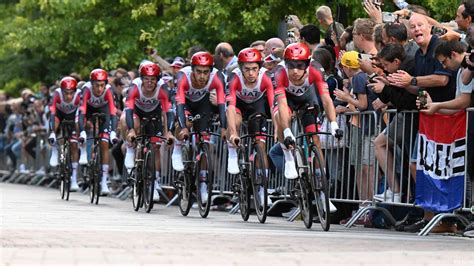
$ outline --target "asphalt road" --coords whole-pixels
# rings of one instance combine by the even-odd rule
[[[131,201],[122,201],[112,198],[101,198],[99,205],[90,205],[88,196],[77,193],[71,194],[70,201],[62,201],[57,190],[31,186],[0,183],[0,265],[152,265],[156,264],[193,265],[340,265],[474,265],[474,240],[460,237],[432,234],[426,237],[419,237],[413,234],[384,230],[355,227],[348,229],[338,225],[332,225],[330,232],[323,232],[317,223],[308,231],[301,221],[289,222],[282,218],[269,217],[266,224],[260,224],[253,215],[247,223],[242,221],[239,214],[231,215],[225,212],[212,211],[207,219],[202,219],[194,208],[188,217],[182,217],[177,207],[167,207],[157,204],[150,214],[132,211]]]

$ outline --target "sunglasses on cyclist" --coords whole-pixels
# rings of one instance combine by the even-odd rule
[[[301,70],[305,70],[307,67],[307,63],[303,61],[288,61],[290,62],[285,62],[287,68],[290,69],[296,69],[294,68]]]

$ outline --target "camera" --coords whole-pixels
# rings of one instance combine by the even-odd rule
[[[433,26],[431,29],[431,34],[434,35],[441,36],[447,33],[447,30],[444,28]]]

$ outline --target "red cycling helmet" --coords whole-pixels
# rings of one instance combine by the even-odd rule
[[[140,75],[143,76],[154,76],[158,77],[159,76],[161,72],[160,68],[157,64],[153,63],[149,63],[142,65],[140,69]]]
[[[310,49],[306,44],[302,43],[294,43],[289,45],[288,45],[284,51],[284,59],[286,60],[299,61],[306,61],[310,60],[310,58],[311,54]]]
[[[238,62],[241,63],[262,63],[262,57],[261,53],[257,50],[253,48],[246,48],[242,50],[241,50],[238,55]]]
[[[106,81],[106,83],[108,79],[108,75],[106,71],[102,69],[95,69],[91,71],[90,76],[90,80],[93,81]]]
[[[68,90],[75,91],[77,88],[77,83],[76,79],[73,78],[68,76],[69,77],[64,77],[60,82],[60,88],[63,90]]]
[[[198,52],[194,54],[191,59],[191,65],[196,66],[203,66],[212,67],[214,62],[213,61],[213,56],[208,52]]]

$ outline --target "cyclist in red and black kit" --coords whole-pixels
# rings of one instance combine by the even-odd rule
[[[87,150],[84,142],[87,140],[87,135],[85,131],[85,126],[86,120],[91,120],[93,113],[101,113],[106,114],[105,118],[105,122],[101,122],[99,128],[99,135],[101,139],[100,146],[102,171],[101,194],[105,195],[109,193],[109,190],[107,185],[109,164],[109,138],[113,143],[117,142],[117,135],[115,131],[117,121],[116,114],[116,109],[114,102],[113,94],[111,90],[111,86],[107,84],[108,76],[107,72],[102,69],[94,69],[90,74],[90,81],[85,84],[82,88],[83,92],[83,97],[81,106],[78,113],[78,117],[80,132],[79,141],[84,144],[80,145],[81,150],[81,154],[79,162],[82,165],[87,164]]]
[[[49,141],[52,146],[52,152],[50,160],[50,165],[55,168],[58,164],[58,149],[56,141],[56,132],[58,131],[60,123],[64,120],[75,121],[76,112],[80,105],[81,95],[81,91],[77,89],[77,81],[71,77],[65,77],[60,82],[60,88],[56,89],[53,94],[53,99],[50,108],[50,120],[49,118],[50,132]],[[70,191],[78,191],[77,176],[78,157],[77,134],[75,129],[73,132],[69,132],[71,137],[70,141],[71,143],[71,161],[72,171]]]
[[[291,111],[295,111],[309,107],[314,107],[320,110],[321,104],[324,109],[326,115],[331,124],[331,133],[334,137],[338,128],[334,106],[329,94],[327,84],[319,71],[310,65],[310,59],[311,53],[309,47],[303,43],[295,43],[287,46],[284,52],[284,62],[280,63],[275,71],[275,79],[277,86],[275,89],[275,99],[285,99]],[[290,148],[294,146],[295,138],[289,127],[289,121],[292,118],[281,112],[277,112],[275,116],[278,123],[278,137],[284,153],[285,163],[285,177],[291,179],[297,178],[298,175]],[[305,133],[310,133],[317,132],[317,121],[315,116],[309,113],[303,114],[302,121]],[[313,138],[315,144],[320,148],[319,136],[314,135]],[[274,104],[277,105],[282,102],[280,100]]]
[[[179,128],[175,145],[172,156],[172,162],[173,168],[177,171],[182,171],[184,167],[182,160],[181,148],[182,142],[189,134],[188,127],[193,126],[195,132],[201,132],[206,140],[210,138],[206,133],[210,126],[210,120],[213,116],[213,112],[210,100],[210,93],[216,92],[218,110],[221,128],[221,136],[225,136],[226,123],[224,82],[224,78],[223,74],[213,67],[214,64],[212,55],[207,52],[196,52],[191,59],[191,65],[182,69],[178,72],[178,86],[176,98],[177,112]],[[207,186],[206,182],[207,176],[207,170],[200,175],[200,189],[203,199],[207,199]],[[194,117],[201,117],[192,124],[186,122],[186,113]]]
[[[249,134],[267,133],[267,131],[264,120],[258,120],[262,124],[255,124],[256,120],[248,121],[250,115],[262,115],[267,118],[272,118],[270,108],[273,104],[274,96],[273,86],[270,78],[261,67],[263,62],[262,57],[259,51],[253,48],[246,48],[239,52],[238,57],[239,68],[236,68],[229,76],[229,95],[227,98],[228,106],[227,111],[229,142],[228,172],[232,174],[239,174],[238,158],[236,150],[236,140],[238,140],[239,133],[242,120],[249,122]],[[257,137],[258,141],[258,145],[262,145],[262,149],[265,149],[265,137]]]
[[[140,133],[141,125],[141,118],[157,118],[156,122],[148,124],[145,128],[145,134],[149,135],[160,136],[165,135],[169,143],[172,143],[174,139],[172,132],[174,128],[174,114],[168,93],[168,87],[160,78],[160,69],[157,64],[151,62],[141,65],[139,72],[141,80],[140,84],[134,84],[128,93],[125,106],[125,115],[121,117],[121,123],[123,128],[127,127],[125,166],[129,169],[134,167],[135,150],[131,141]],[[160,181],[160,152],[159,145],[155,145],[155,153],[156,177],[155,182],[154,201],[158,201],[160,197],[158,191],[161,190]],[[154,144],[160,144],[162,139],[156,138],[150,138]],[[162,111],[166,112],[166,119],[162,123]],[[162,125],[166,125],[165,130]]]

